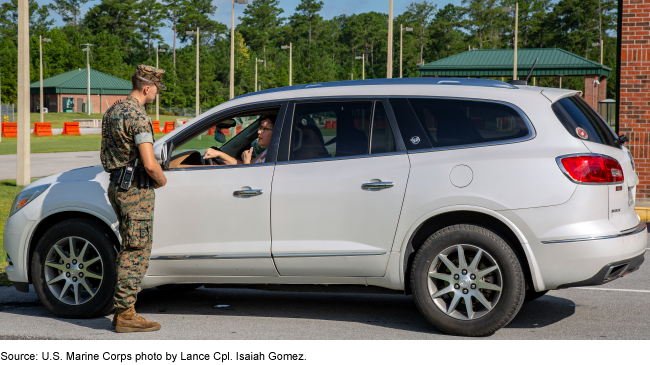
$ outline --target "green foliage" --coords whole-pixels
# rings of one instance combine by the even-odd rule
[[[159,66],[166,70],[163,81],[169,89],[160,95],[161,106],[194,107],[196,75],[196,37],[185,32],[200,28],[200,90],[199,101],[202,108],[211,107],[228,100],[230,71],[230,28],[211,19],[218,10],[211,0],[102,0],[93,3],[82,18],[78,9],[89,0],[53,0],[52,5],[42,6],[35,0],[30,0],[30,47],[31,81],[37,81],[39,72],[38,34],[53,40],[43,44],[43,74],[45,78],[87,66],[81,44],[91,43],[90,64],[93,69],[128,80],[138,64],[156,65],[155,47],[167,48],[169,52],[159,54]],[[405,12],[394,17],[393,75],[398,78],[401,52],[404,77],[418,77],[417,64],[430,62],[474,48],[512,48],[514,43],[514,13],[503,12],[501,7],[519,5],[518,48],[562,48],[596,62],[600,62],[600,47],[592,46],[603,38],[603,63],[615,70],[617,53],[615,35],[616,3],[612,0],[463,0],[461,7],[449,4],[439,8],[430,1],[418,0],[408,5]],[[289,85],[289,50],[281,50],[279,46],[292,44],[293,84],[348,80],[351,74],[358,80],[365,71],[365,78],[386,78],[387,41],[387,13],[372,12],[338,16],[325,20],[320,14],[325,2],[318,0],[302,0],[291,14],[284,14],[279,0],[253,0],[245,7],[236,30],[235,59],[235,96],[254,91],[255,65],[263,90]],[[9,0],[0,5],[0,73],[2,84],[2,102],[16,103],[17,39],[16,12],[17,0]],[[564,77],[562,87],[582,90],[585,84],[580,77]],[[162,44],[162,27],[172,28],[174,37],[171,45]],[[545,86],[558,86],[558,77],[545,77],[537,81]],[[609,98],[613,96],[616,75],[612,75],[607,85]],[[53,27],[53,16],[60,16],[66,25]],[[413,32],[404,32],[400,48],[400,26],[413,28]],[[365,62],[354,58],[363,56]]]

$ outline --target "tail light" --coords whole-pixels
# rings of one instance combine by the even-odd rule
[[[569,179],[577,183],[600,184],[607,184],[623,182],[624,180],[623,169],[617,160],[607,156],[591,154],[579,155],[560,156],[556,160],[561,169]]]

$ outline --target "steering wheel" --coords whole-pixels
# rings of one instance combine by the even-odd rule
[[[206,159],[201,156],[203,164],[212,166],[215,165],[223,165],[223,163],[220,159],[216,157],[214,158],[210,158]],[[209,147],[216,150],[221,151],[219,148],[215,147]]]

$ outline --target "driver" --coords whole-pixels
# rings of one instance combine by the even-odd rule
[[[269,115],[261,118],[258,133],[258,145],[266,149],[254,159],[252,158],[253,152],[253,147],[242,152],[241,159],[237,159],[221,151],[211,148],[205,152],[204,159],[218,158],[226,165],[265,163],[266,155],[273,131],[276,115]]]

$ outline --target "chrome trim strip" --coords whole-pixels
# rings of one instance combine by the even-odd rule
[[[552,244],[559,243],[574,242],[585,241],[596,240],[616,238],[632,235],[639,233],[647,229],[646,222],[641,222],[637,227],[637,228],[632,231],[626,233],[622,233],[613,235],[586,238],[582,238],[570,239],[561,240],[541,241],[542,244]]]
[[[275,163],[269,162],[263,163],[248,164],[238,165],[204,165],[200,166],[198,165],[194,167],[174,168],[169,168],[165,171],[185,171],[208,170],[224,169],[233,168],[241,168],[265,166],[275,165]]]
[[[383,153],[373,154],[369,154],[349,156],[337,157],[322,158],[302,160],[293,160],[278,162],[276,162],[276,165],[296,164],[305,163],[312,163],[326,161],[346,160],[353,159],[370,158],[397,155],[407,154],[407,151],[398,151],[394,152]]]
[[[271,255],[275,258],[298,257],[313,257],[336,256],[356,256],[379,255],[383,255],[387,252],[362,252],[360,253],[301,253],[279,254],[275,254]]]
[[[260,258],[271,258],[271,254],[258,255],[236,254],[227,254],[225,255],[181,255],[155,256],[151,256],[150,260],[186,260],[209,259],[237,259]]]
[[[555,158],[556,162],[563,174],[572,182],[576,184],[583,185],[619,185],[625,183],[625,174],[623,177],[623,181],[607,183],[592,183],[580,182],[572,178],[561,163],[561,159],[569,157],[580,156],[599,156],[608,158],[612,159],[616,161],[620,164],[618,160],[613,157],[604,154],[592,153],[578,153],[574,154],[561,155]],[[623,174],[625,172],[621,171]]]

